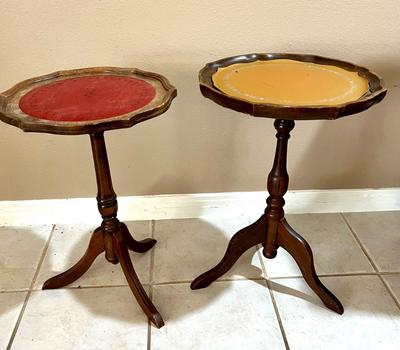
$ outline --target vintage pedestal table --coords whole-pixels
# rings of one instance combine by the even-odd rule
[[[89,134],[91,143],[98,189],[97,199],[99,211],[103,219],[101,226],[94,231],[85,254],[75,265],[65,272],[46,281],[42,289],[58,288],[69,284],[81,277],[89,268],[99,254],[105,252],[106,259],[113,264],[120,263],[129,285],[139,304],[149,319],[159,328],[164,324],[161,316],[154,306],[141,285],[130,258],[128,250],[143,253],[152,248],[156,242],[153,238],[137,241],[131,236],[126,225],[117,219],[117,198],[113,188],[104,138],[104,131],[113,129],[126,128],[164,113],[169,107],[176,94],[176,89],[161,75],[132,68],[99,67],[56,72],[24,81],[0,95],[0,118],[5,122],[16,126],[25,131],[70,135]]]
[[[277,131],[277,144],[273,166],[268,176],[267,187],[269,194],[265,211],[257,221],[237,232],[230,241],[225,255],[215,267],[196,278],[191,285],[192,289],[204,288],[228,271],[245,251],[258,244],[263,244],[263,255],[270,259],[276,257],[278,247],[285,249],[296,261],[306,282],[328,308],[340,314],[344,311],[341,303],[320,281],[315,270],[311,248],[301,236],[293,230],[285,219],[283,207],[285,202],[283,197],[288,188],[288,175],[286,167],[288,140],[297,120],[335,119],[360,112],[381,101],[386,93],[380,78],[365,68],[341,61],[312,55],[274,54],[248,54],[222,59],[208,64],[199,72],[200,90],[204,96],[225,107],[257,117],[275,118],[274,126]]]

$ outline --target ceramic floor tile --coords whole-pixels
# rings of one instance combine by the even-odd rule
[[[289,345],[291,350],[332,350],[352,350],[356,349],[371,350],[379,349],[396,350],[400,348],[400,311],[384,286],[378,276],[342,276],[322,278],[322,282],[340,299],[344,306],[345,312],[340,316],[325,308],[307,286],[302,279],[293,279],[281,280],[272,282],[275,296]]]
[[[147,345],[148,321],[133,297],[128,287],[108,287],[106,288],[71,289],[65,289],[33,292],[29,300],[12,346],[12,350],[76,349],[82,350],[105,349],[146,349]]]
[[[75,224],[73,225],[62,225],[56,226],[38,277],[35,284],[35,288],[41,288],[42,284],[49,278],[68,269],[80,259],[86,250],[91,234],[95,227],[82,224]],[[79,279],[68,287],[85,286],[101,286],[128,285],[119,264],[114,265],[106,261],[104,254],[100,254],[88,271]],[[150,251],[143,254],[130,252],[130,254],[135,268],[142,283],[148,283],[150,274]],[[151,230],[150,221],[135,221],[126,223],[130,231],[137,241],[151,236]]]
[[[231,237],[237,231],[249,224],[248,218],[243,216],[234,217],[210,216],[205,218],[197,219],[167,220],[155,221],[155,231],[154,235],[158,242],[155,248],[154,255],[154,282],[191,281],[200,274],[208,270],[217,264],[223,256],[225,252]],[[244,254],[231,270],[220,278],[228,279],[243,278],[257,278],[261,276],[262,272],[260,266],[260,262],[254,247]]]
[[[400,274],[395,274],[397,275],[387,275],[383,276],[384,280],[388,283],[389,287],[395,296],[400,306]]]
[[[6,349],[17,321],[20,312],[26,296],[27,292],[11,292],[7,293],[0,293],[0,349]]]
[[[243,281],[217,282],[206,289],[191,291],[188,284],[161,285],[153,287],[153,299],[167,324],[159,330],[152,327],[151,342],[151,350],[168,350],[225,349],[236,350],[285,349],[281,334],[268,291],[263,282]]]
[[[52,225],[43,225],[41,226],[9,227],[0,227],[0,291],[9,290],[28,289],[31,283],[41,257],[45,246],[52,229]]]
[[[287,215],[287,220],[292,227],[309,243],[313,252],[316,270],[318,274],[334,274],[349,273],[372,272],[374,271],[367,258],[355,240],[346,224],[339,214],[311,214]],[[266,269],[268,277],[301,276],[301,272],[292,257],[291,257],[283,248],[279,248],[277,257],[271,260],[263,257],[263,261]]]
[[[378,269],[383,272],[400,272],[400,256],[399,252],[400,242],[400,211],[392,212],[379,212],[357,213],[348,213],[344,214],[350,225],[377,266]]]

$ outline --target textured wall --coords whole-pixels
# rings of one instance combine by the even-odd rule
[[[280,1],[265,0],[233,1],[185,0],[163,1],[119,1],[1,0],[0,65],[0,90],[4,90],[20,80],[60,69],[102,65],[133,66],[162,73],[178,88],[178,97],[167,114],[130,129],[109,132],[106,136],[116,191],[121,195],[262,190],[265,185],[265,176],[271,164],[274,150],[274,129],[270,120],[246,117],[218,106],[200,96],[197,84],[197,72],[206,62],[231,55],[252,52],[279,52],[314,53],[351,61],[368,66],[384,77],[390,92],[384,102],[362,114],[336,121],[312,122],[299,122],[292,135],[289,152],[290,188],[295,189],[384,187],[400,186],[400,7],[398,0]],[[0,158],[1,166],[0,199],[55,198],[92,196],[96,191],[88,136],[25,134],[13,127],[0,124]]]

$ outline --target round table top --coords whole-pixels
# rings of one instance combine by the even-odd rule
[[[334,119],[347,115],[357,113],[382,100],[386,93],[382,81],[378,76],[367,69],[345,62],[317,56],[285,54],[251,54],[231,57],[207,64],[200,72],[199,77],[201,90],[204,95],[219,104],[232,109],[259,117],[267,117],[279,119]]]
[[[27,131],[33,131],[64,134],[78,134],[99,132],[111,129],[128,127],[165,112],[169,107],[172,100],[176,95],[176,89],[161,75],[130,68],[98,67],[57,72],[24,81],[0,95],[0,119]]]

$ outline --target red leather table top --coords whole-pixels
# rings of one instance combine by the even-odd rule
[[[84,76],[55,81],[38,87],[30,91],[20,99],[19,104],[20,109],[25,113],[33,117],[53,121],[66,121],[73,122],[97,120],[110,118],[122,115],[139,109],[145,106],[152,101],[156,94],[155,88],[147,82],[136,78],[124,76],[96,75],[98,76]]]

